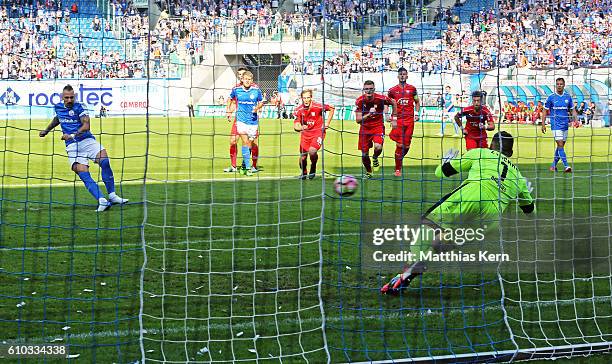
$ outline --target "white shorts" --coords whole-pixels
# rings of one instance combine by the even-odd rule
[[[89,165],[89,160],[95,160],[99,152],[105,148],[93,138],[87,138],[81,141],[72,143],[66,146],[66,150],[71,168],[74,163],[78,163],[86,165]]]
[[[568,130],[552,130],[552,133],[555,141],[566,141],[568,136]]]
[[[236,126],[237,132],[240,135],[247,135],[249,139],[253,140],[257,137],[258,125],[244,124],[246,123],[240,122],[236,122]]]

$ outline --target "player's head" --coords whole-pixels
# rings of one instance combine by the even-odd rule
[[[242,75],[241,80],[242,84],[245,88],[249,88],[252,85],[253,81],[253,74],[249,71],[245,71]]]
[[[451,87],[450,86],[446,86],[445,91],[446,89],[446,93],[450,93],[451,89]]]
[[[242,80],[242,76],[243,76],[245,72],[249,71],[248,68],[244,67],[239,67],[237,70],[237,76],[239,81],[241,82]]]
[[[74,90],[72,86],[68,84],[63,88],[62,97],[65,107],[69,108],[73,106],[75,101],[75,94]]]
[[[565,86],[565,82],[564,78],[560,77],[555,80],[556,88],[557,93],[562,94],[564,90]]]
[[[513,145],[514,141],[512,135],[505,131],[500,131],[495,134],[491,142],[490,149],[498,151],[507,157],[511,157],[513,154]]]
[[[312,101],[313,92],[309,89],[304,89],[301,93],[301,98],[304,105],[304,106],[309,107]]]
[[[473,104],[476,109],[479,109],[482,104],[482,91],[475,91],[473,92],[472,93],[472,106]]]
[[[408,76],[408,72],[406,68],[404,67],[400,67],[398,70],[398,79],[400,83],[405,83],[407,80]]]
[[[374,81],[370,80],[366,80],[363,85],[363,93],[369,98],[373,97],[373,95],[375,91],[375,85]]]
[[[483,92],[479,91],[474,91],[472,94],[472,104],[476,110],[479,110],[482,104],[483,98]]]

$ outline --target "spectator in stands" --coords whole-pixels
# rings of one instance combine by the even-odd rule
[[[582,101],[580,104],[575,107],[577,115],[578,121],[583,125],[585,125],[586,121],[586,111],[588,107],[587,108],[586,102]]]
[[[542,102],[538,101],[537,105],[536,105],[532,114],[531,117],[532,124],[537,125],[541,123],[542,122],[541,118],[542,112],[544,107]]]
[[[71,13],[76,14],[78,13],[78,4],[77,6],[76,2],[73,2],[70,8]]]
[[[96,15],[92,21],[91,25],[93,30],[93,31],[97,32],[101,30],[101,22],[100,18]]]
[[[515,120],[514,117],[513,107],[511,103],[505,100],[503,108],[504,119],[507,123],[511,123]]]
[[[279,91],[274,91],[272,95],[272,97],[270,101],[271,104],[276,107],[277,113],[277,119],[287,119],[288,117],[286,109],[285,104],[282,99],[278,92]]]
[[[588,108],[585,111],[586,120],[586,125],[591,125],[592,122],[597,113],[597,108],[595,102],[591,101],[589,104]]]

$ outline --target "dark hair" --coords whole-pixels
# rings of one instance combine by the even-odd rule
[[[406,71],[404,72],[408,72],[406,68],[404,67],[400,67],[397,72],[400,73]]]
[[[364,87],[366,85],[375,85],[374,81],[370,80],[366,80],[364,83]]]
[[[74,90],[72,86],[69,84],[67,84],[63,89],[63,91],[69,91],[69,92]]]
[[[513,136],[509,133],[505,131],[500,131],[494,135],[492,140],[490,149],[500,151],[504,156],[511,157],[513,154],[513,142],[514,144]]]
[[[244,71],[249,71],[249,69],[247,67],[243,66],[239,67],[237,70],[237,72]]]
[[[559,81],[563,81],[565,84],[565,79],[562,77],[560,77],[556,79],[555,82]]]
[[[471,98],[478,97],[483,98],[484,96],[484,92],[480,91],[474,91],[471,96],[473,97]]]

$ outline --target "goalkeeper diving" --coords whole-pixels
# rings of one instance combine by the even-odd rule
[[[484,222],[499,222],[500,216],[512,200],[516,200],[522,210],[526,214],[532,213],[535,209],[534,200],[531,194],[532,190],[531,183],[523,177],[518,169],[509,159],[513,154],[513,137],[507,131],[502,131],[495,134],[489,148],[480,148],[472,149],[456,160],[457,150],[450,150],[444,157],[441,164],[434,170],[437,178],[449,177],[459,174],[466,177],[461,185],[443,197],[439,201],[429,208],[422,218],[421,222],[439,232],[434,237],[430,247],[436,252],[447,250],[452,250],[453,244],[444,243],[441,239],[441,233],[444,229]],[[418,261],[393,278],[381,288],[381,294],[397,294],[403,289],[408,287],[412,281],[427,270],[426,262]]]

